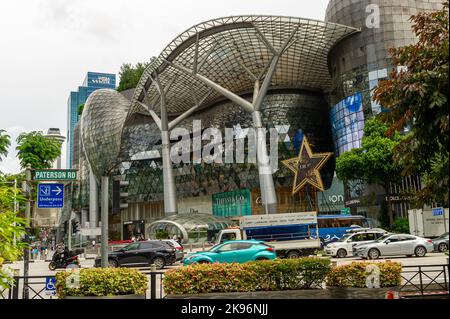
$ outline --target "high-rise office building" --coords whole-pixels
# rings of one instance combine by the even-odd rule
[[[69,96],[67,106],[67,168],[72,168],[73,158],[72,160],[73,152],[74,134],[74,129],[80,117],[78,110],[79,106],[85,103],[90,94],[96,90],[108,88],[111,89],[115,89],[116,85],[116,78],[115,74],[92,72],[88,72],[81,86],[79,86],[77,91],[72,91]]]

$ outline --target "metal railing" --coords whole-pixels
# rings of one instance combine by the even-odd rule
[[[47,295],[45,286],[47,277],[54,277],[52,276],[14,276],[14,286],[10,289],[0,289],[0,299],[57,299],[57,296]],[[146,299],[161,299],[165,297],[165,294],[163,286],[163,282],[164,272],[150,271],[141,271],[148,276],[149,284],[149,288],[146,294]],[[26,298],[25,288],[28,288],[28,298]]]
[[[398,291],[405,296],[410,295],[417,295],[421,296],[428,295],[435,293],[441,294],[444,292],[449,293],[449,285],[448,281],[449,271],[449,265],[428,265],[408,266],[404,266],[401,274],[402,280],[402,285]]]
[[[0,291],[0,299],[52,299],[54,296],[46,294],[45,286],[47,277],[55,277],[53,276],[13,276],[13,282],[14,284],[12,288]]]

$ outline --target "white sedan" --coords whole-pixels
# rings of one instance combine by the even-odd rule
[[[377,259],[383,256],[399,256],[401,255],[423,257],[429,252],[433,252],[433,244],[432,240],[408,234],[388,234],[381,237],[377,240],[371,243],[355,246],[353,252],[355,256],[371,259]]]

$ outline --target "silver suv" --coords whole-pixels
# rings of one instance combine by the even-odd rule
[[[365,244],[373,241],[383,236],[387,231],[380,229],[368,229],[355,232],[350,232],[344,235],[342,238],[335,242],[328,244],[325,248],[325,252],[326,254],[334,257],[335,256],[342,258],[353,255],[353,247],[361,244]]]

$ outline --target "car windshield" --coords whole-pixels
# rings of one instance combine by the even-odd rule
[[[346,234],[342,236],[338,241],[339,242],[343,242],[348,239],[351,235],[352,234]]]
[[[449,232],[445,233],[438,237],[440,239],[449,237],[449,233],[447,233]]]
[[[384,235],[377,239],[376,242],[381,242],[383,241],[392,235],[393,234],[386,234],[388,235]]]

